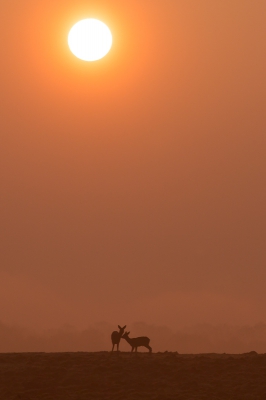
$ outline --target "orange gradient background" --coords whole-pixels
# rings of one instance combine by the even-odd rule
[[[179,0],[78,1],[3,0],[0,7],[1,68],[1,145],[0,149],[1,217],[0,319],[5,323],[22,325],[40,329],[68,323],[81,328],[100,321],[123,325],[138,321],[175,327],[200,323],[253,324],[265,320],[265,241],[266,237],[265,132],[266,46],[266,1],[232,0]],[[89,17],[100,19],[108,25],[113,35],[113,49],[103,60],[89,64],[74,57],[67,46],[67,34],[76,21]]]

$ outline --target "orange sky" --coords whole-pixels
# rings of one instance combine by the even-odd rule
[[[0,163],[1,205],[0,244],[1,262],[0,321],[39,327],[57,326],[66,322],[81,327],[100,321],[123,324],[136,321],[176,326],[201,322],[238,324],[265,321],[265,268],[266,210],[265,159],[266,49],[266,0],[126,0],[102,1],[2,0],[0,7],[1,63],[1,130]],[[73,57],[67,46],[67,32],[76,21],[88,17],[103,19],[113,32],[114,48],[104,60],[88,64]]]

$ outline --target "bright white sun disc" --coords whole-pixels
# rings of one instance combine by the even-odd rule
[[[96,19],[91,18],[82,20],[76,23],[71,29],[68,36],[68,44],[71,51],[76,57],[82,60],[87,61],[95,61],[100,59],[104,57],[110,50],[112,46],[112,35],[110,29],[102,22]]]

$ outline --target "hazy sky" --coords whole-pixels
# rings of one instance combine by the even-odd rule
[[[68,322],[80,328],[101,320],[123,325],[135,321],[176,326],[201,322],[247,324],[266,320],[266,206],[266,112],[266,0],[75,0],[2,0],[0,7],[1,62],[0,67],[1,94],[0,201],[1,223],[0,321],[39,327],[55,326]],[[71,54],[67,45],[67,33],[74,23],[87,16],[103,20],[113,32],[113,49],[105,59],[94,63],[81,62]]]

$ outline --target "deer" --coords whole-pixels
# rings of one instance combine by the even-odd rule
[[[130,338],[129,337],[130,332],[125,332],[122,337],[124,339],[132,346],[131,352],[133,352],[135,348],[135,352],[137,352],[137,348],[141,346],[145,347],[148,349],[149,349],[150,354],[152,352],[152,348],[149,346],[150,340],[148,337],[144,337]]]
[[[123,328],[118,325],[119,331],[113,331],[111,335],[112,345],[113,343],[112,352],[114,349],[115,345],[117,345],[117,351],[119,351],[119,344],[122,336],[123,336],[126,325]]]

